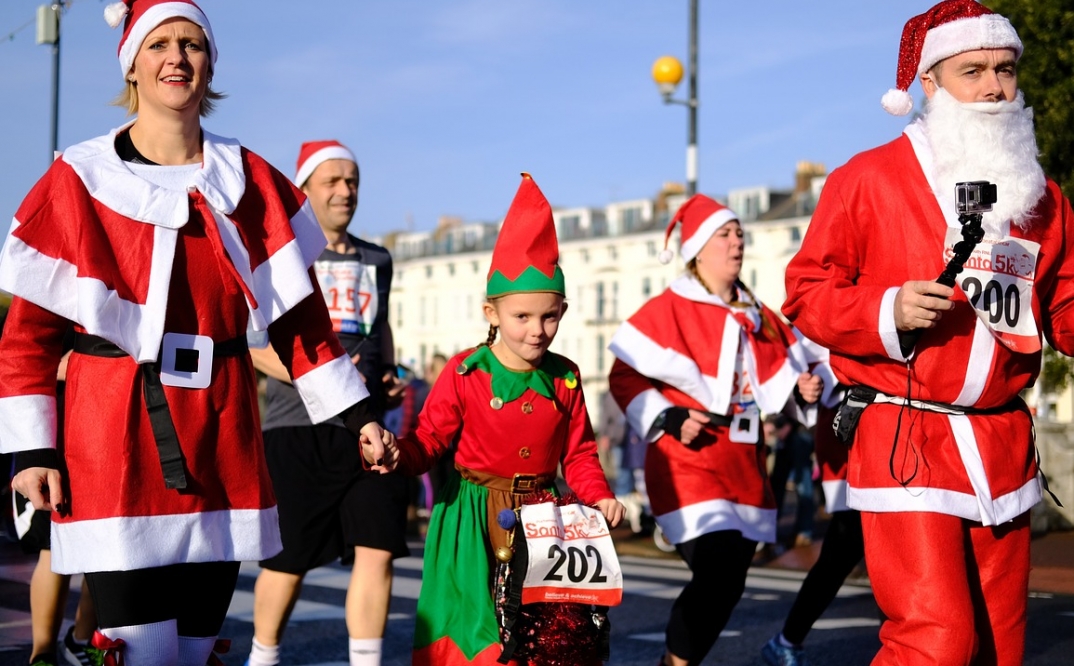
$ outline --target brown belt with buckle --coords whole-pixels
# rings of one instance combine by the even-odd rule
[[[492,553],[498,546],[507,546],[507,533],[497,522],[498,513],[504,508],[515,509],[521,504],[521,498],[540,489],[549,489],[553,484],[556,477],[554,473],[546,474],[515,474],[512,479],[470,469],[456,464],[456,468],[464,480],[488,489],[487,518],[489,537],[492,544]]]

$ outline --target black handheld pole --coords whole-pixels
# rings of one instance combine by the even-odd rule
[[[962,272],[965,263],[984,236],[982,225],[983,213],[991,210],[992,206],[996,201],[996,189],[994,185],[984,181],[957,183],[956,190],[962,239],[954,245],[952,257],[936,281],[948,287],[955,287],[957,275]],[[926,329],[914,329],[899,334],[900,347],[904,357],[908,357]]]

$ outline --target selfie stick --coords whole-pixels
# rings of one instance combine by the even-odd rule
[[[956,183],[957,209],[959,213],[959,221],[962,226],[962,240],[955,244],[953,250],[954,255],[935,282],[954,288],[956,282],[956,276],[962,272],[965,263],[984,236],[982,225],[983,213],[990,211],[996,200],[996,189],[994,185],[986,181]],[[908,357],[923,333],[925,329],[915,329],[898,335],[904,357]]]

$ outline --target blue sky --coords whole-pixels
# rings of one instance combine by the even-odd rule
[[[688,0],[395,0],[388,2],[333,0],[199,0],[212,23],[220,53],[213,86],[230,95],[203,125],[217,134],[233,136],[291,176],[301,141],[334,137],[353,147],[363,170],[359,209],[351,229],[370,236],[401,228],[432,229],[440,215],[457,215],[469,220],[496,220],[504,214],[517,187],[519,171],[530,171],[554,206],[602,206],[611,201],[654,196],[664,182],[685,180],[686,108],[663,105],[649,72],[658,55],[687,56]],[[744,2],[700,0],[699,191],[715,195],[753,185],[790,186],[797,160],[818,161],[833,169],[858,151],[894,138],[906,122],[882,111],[878,99],[894,82],[899,37],[905,19],[930,7],[934,0],[892,2],[763,0]],[[41,0],[0,1],[0,228],[3,233],[24,195],[48,166],[51,70],[50,47],[36,45],[33,25],[4,40],[5,35],[32,19]],[[63,19],[59,142],[61,149],[124,123],[124,112],[108,104],[123,82],[115,53],[120,33],[105,24],[102,0],[74,0]]]

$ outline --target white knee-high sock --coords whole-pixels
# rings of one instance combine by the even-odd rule
[[[121,639],[126,643],[122,649],[124,666],[178,666],[178,641],[176,621],[174,619],[155,623],[120,627],[102,628],[100,632],[110,639]]]
[[[216,642],[216,637],[192,637],[178,636],[178,662],[179,666],[205,666]]]
[[[260,644],[255,637],[252,642],[252,646],[248,661],[248,666],[277,666],[279,663],[279,646],[267,646]]]
[[[350,666],[380,666],[381,662],[381,653],[383,638],[371,638],[363,639],[349,638],[349,662]]]

